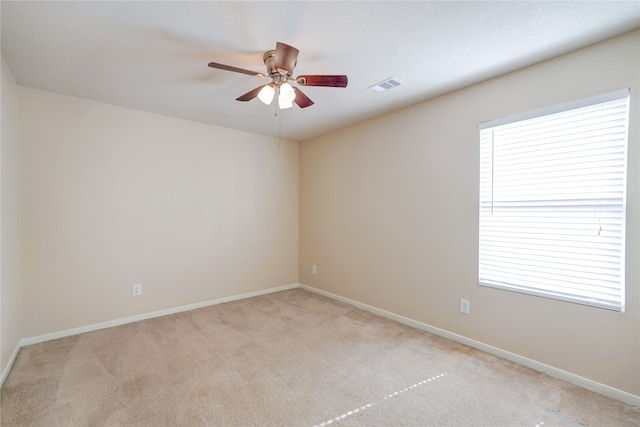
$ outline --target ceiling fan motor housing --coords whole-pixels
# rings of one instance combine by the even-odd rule
[[[293,72],[293,70],[289,70],[288,74],[284,74],[278,71],[275,66],[275,60],[276,50],[269,50],[264,53],[263,58],[264,63],[266,67],[267,75],[272,79],[273,83],[280,84],[285,82],[290,79]]]

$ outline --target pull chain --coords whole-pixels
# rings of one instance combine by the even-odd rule
[[[276,103],[275,108],[275,116],[277,116],[278,120],[279,133],[278,134],[278,147],[281,148],[282,148],[281,128],[281,114],[278,114],[278,107]]]

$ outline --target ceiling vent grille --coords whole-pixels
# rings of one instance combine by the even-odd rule
[[[382,92],[404,84],[406,83],[396,77],[390,77],[368,88],[376,92]]]

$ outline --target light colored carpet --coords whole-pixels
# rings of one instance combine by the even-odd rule
[[[640,426],[640,410],[501,359],[299,288],[74,336],[25,347],[20,352],[1,392],[1,426],[373,426]]]

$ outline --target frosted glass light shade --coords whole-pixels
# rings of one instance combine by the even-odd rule
[[[279,101],[279,108],[282,109],[292,108],[293,104],[292,102],[287,102],[282,99],[282,96],[279,96],[278,103]]]
[[[258,94],[258,98],[264,103],[269,106],[272,101],[275,93],[275,92],[274,88],[270,85],[265,85],[260,91]]]
[[[280,89],[280,98],[281,98],[283,102],[289,103],[293,102],[296,96],[295,92],[293,88],[290,84],[285,82],[281,84]]]

